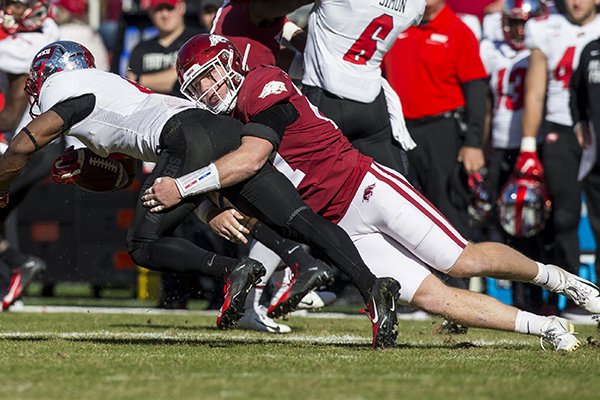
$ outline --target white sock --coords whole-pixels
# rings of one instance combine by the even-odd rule
[[[553,265],[546,265],[537,261],[538,269],[538,273],[531,283],[533,283],[549,290],[555,292],[559,289],[562,284],[561,275],[561,269]]]
[[[523,311],[519,311],[515,323],[515,332],[534,335],[541,336],[543,326],[547,323],[550,318],[549,317],[541,316],[529,312]]]

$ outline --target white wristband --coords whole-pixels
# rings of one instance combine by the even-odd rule
[[[282,31],[282,38],[289,42],[291,41],[293,37],[296,33],[297,32],[303,30],[300,27],[291,21],[286,21],[284,24]]]
[[[523,152],[535,152],[537,148],[536,139],[535,137],[523,137],[521,141],[520,151]]]
[[[191,196],[219,189],[221,186],[220,184],[218,171],[214,163],[208,164],[208,166],[192,172],[176,179],[175,182],[182,198]]]

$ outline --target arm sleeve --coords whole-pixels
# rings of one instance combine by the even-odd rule
[[[94,94],[86,94],[81,96],[67,99],[54,105],[50,109],[58,114],[64,120],[63,131],[67,131],[73,126],[84,119],[91,114],[95,106],[96,98]]]
[[[463,92],[465,99],[465,107],[467,123],[467,128],[463,145],[465,146],[481,148],[483,143],[483,131],[486,109],[486,104],[487,83],[485,79],[479,79],[466,82],[462,85]]]
[[[279,147],[282,138],[287,127],[295,121],[298,117],[298,112],[290,102],[276,104],[259,113],[251,118],[249,123],[245,125],[241,136],[252,136],[261,138],[269,141],[273,146],[275,150]]]

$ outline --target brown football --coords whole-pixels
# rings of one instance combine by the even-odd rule
[[[77,149],[81,166],[81,171],[78,178],[72,183],[83,190],[94,192],[105,192],[112,191],[120,187],[123,183],[127,181],[127,174],[121,162],[109,158],[105,158],[97,155],[87,148]]]

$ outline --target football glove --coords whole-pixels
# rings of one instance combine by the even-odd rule
[[[53,164],[51,174],[53,179],[56,183],[63,184],[71,183],[78,179],[81,172],[83,156],[81,157],[79,150],[75,150],[73,146],[69,146],[62,155],[56,158]]]

